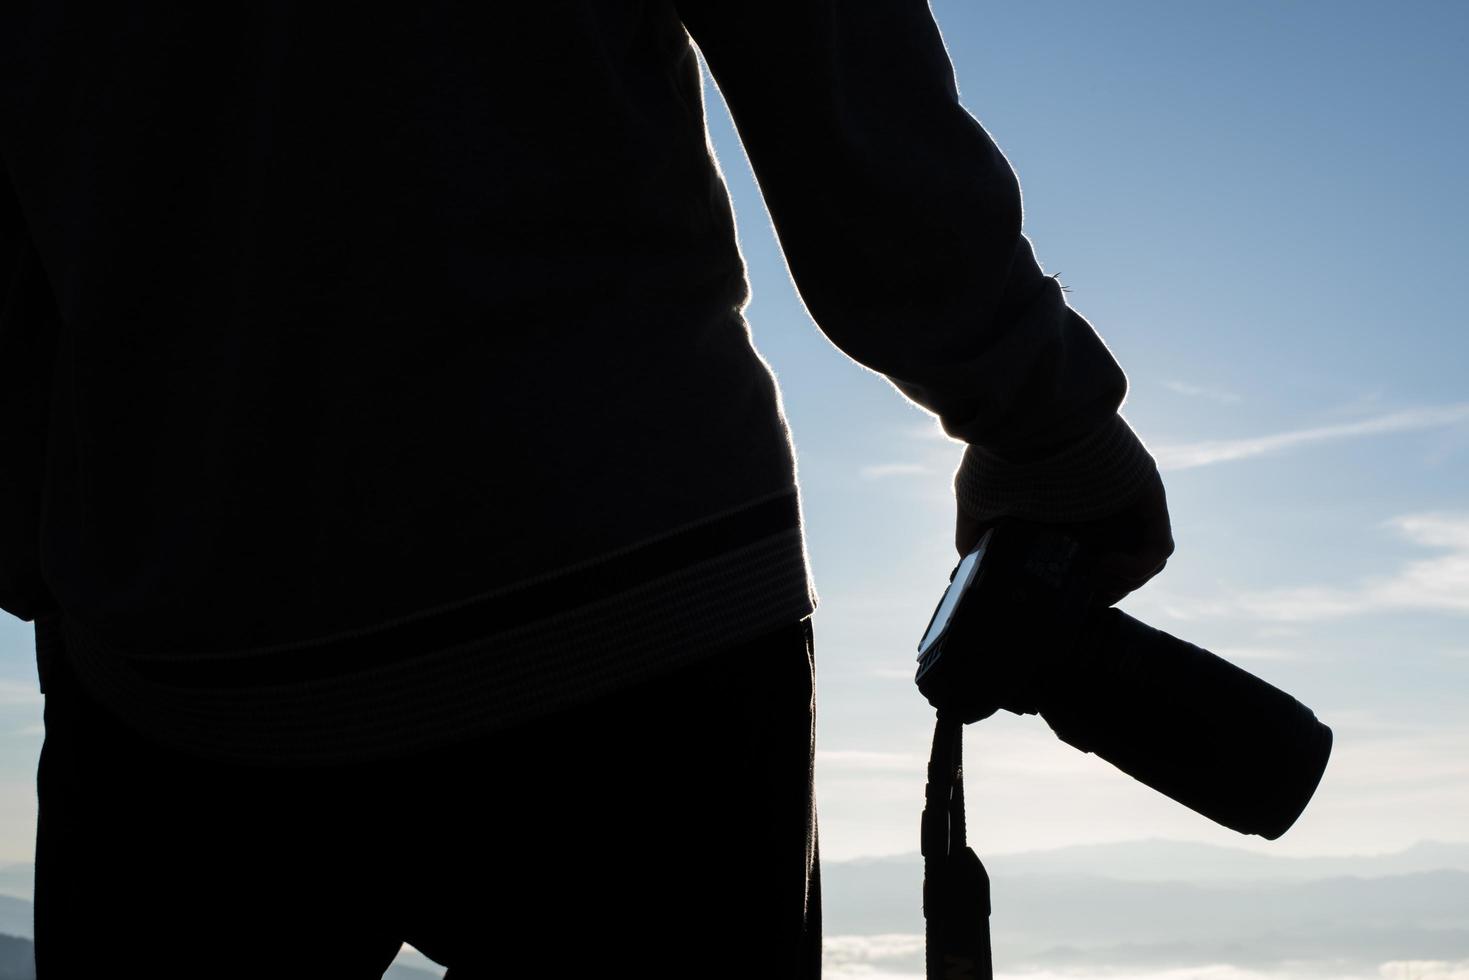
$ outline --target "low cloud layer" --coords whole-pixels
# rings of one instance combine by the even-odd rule
[[[1253,969],[1222,963],[1147,971],[1128,966],[1089,964],[1068,969],[1006,969],[1003,964],[995,964],[995,980],[1209,980],[1323,980],[1324,976],[1336,980],[1469,980],[1469,960],[1424,960],[1392,960],[1378,964],[1375,970],[1348,972],[1333,968],[1329,962],[1301,964],[1294,969]],[[915,980],[923,976],[921,936],[896,934],[866,937],[828,937],[822,975],[830,980]],[[916,953],[907,951],[915,940],[921,945]]]

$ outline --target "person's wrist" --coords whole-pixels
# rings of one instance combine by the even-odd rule
[[[1007,516],[1050,523],[1084,522],[1104,518],[1121,510],[1147,487],[1156,474],[1156,462],[1124,418],[1116,412],[1101,425],[1074,442],[1042,458],[1024,462],[1010,461],[975,444],[967,446],[953,481],[958,508],[979,522]]]

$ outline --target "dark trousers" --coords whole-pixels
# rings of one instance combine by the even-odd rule
[[[154,977],[379,979],[405,940],[448,969],[447,979],[629,975],[665,978],[819,978],[821,934],[819,855],[813,780],[815,667],[811,622],[808,618],[592,705],[412,758],[306,769],[266,769],[205,761],[145,741],[86,697],[63,666],[47,677],[44,742],[39,763],[35,933],[38,980],[138,975]]]

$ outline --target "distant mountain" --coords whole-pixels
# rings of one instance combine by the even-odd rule
[[[0,980],[36,980],[33,946],[29,940],[9,935],[0,934]]]
[[[0,896],[8,896],[29,901],[33,899],[34,883],[33,864],[29,862],[0,863]]]
[[[1469,843],[1421,841],[1402,851],[1387,854],[1350,856],[1290,857],[1216,845],[1151,838],[1137,841],[1071,846],[1062,848],[990,855],[975,847],[990,874],[1095,874],[1120,881],[1183,881],[1197,883],[1291,880],[1299,881],[1342,876],[1375,877],[1441,870],[1469,871]],[[856,866],[921,864],[921,856],[913,852],[904,855],[853,859],[845,862],[823,861],[823,868],[840,864]]]
[[[1206,882],[1126,881],[1085,873],[1014,872],[984,858],[991,875],[991,932],[997,970],[1108,966],[1156,969],[1224,963],[1263,969],[1288,963],[1298,972],[1303,964],[1375,975],[1380,964],[1392,960],[1469,960],[1469,871],[1444,870],[1375,877],[1336,876],[1310,880],[1283,878]],[[823,932],[828,939],[893,934],[922,935],[922,860],[822,862]],[[856,943],[865,967],[881,971],[922,973],[921,945],[873,958],[874,945]]]
[[[0,896],[0,933],[29,939],[33,937],[34,916],[32,902],[7,896]]]

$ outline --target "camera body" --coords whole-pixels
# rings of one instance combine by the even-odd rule
[[[1077,540],[1053,526],[1004,519],[985,532],[976,546],[956,567],[920,643],[916,684],[932,705],[968,724],[986,718],[1002,707],[1018,714],[1039,714],[1045,694],[1076,661],[1098,627],[1101,610],[1095,602],[1091,557]]]
[[[1062,527],[1008,519],[989,529],[974,550],[960,562],[920,644],[915,684],[941,715],[971,724],[1003,708],[1019,714],[1039,713],[1063,741],[1105,759],[1126,773],[1213,820],[1240,832],[1275,839],[1293,824],[1317,789],[1332,747],[1332,731],[1293,697],[1208,651],[1098,603],[1094,560],[1085,547]]]

